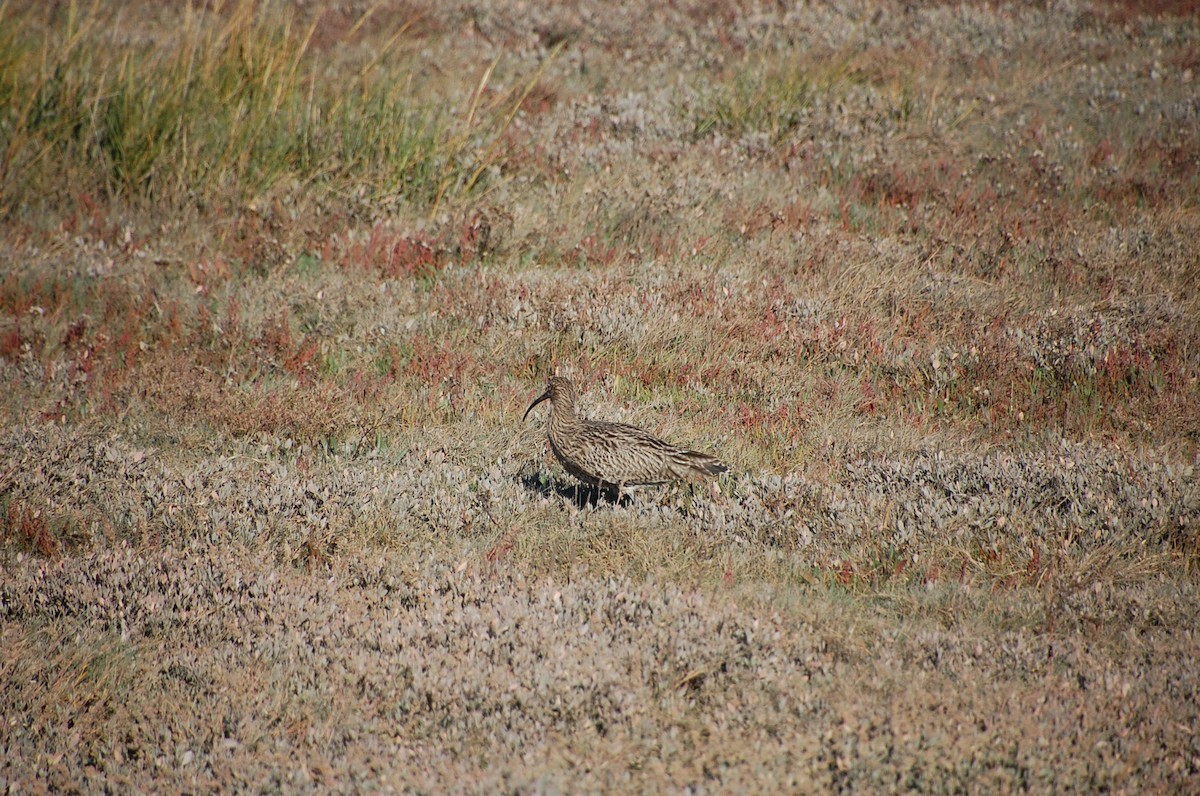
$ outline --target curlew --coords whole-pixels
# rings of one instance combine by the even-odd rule
[[[727,470],[727,466],[711,455],[677,447],[661,440],[636,427],[624,424],[581,419],[576,412],[576,394],[572,381],[555,375],[549,379],[547,390],[529,406],[523,419],[541,402],[549,399],[552,405],[548,427],[548,434],[552,450],[567,472],[585,484],[602,489],[615,489],[618,495],[625,486],[652,485],[716,475]]]

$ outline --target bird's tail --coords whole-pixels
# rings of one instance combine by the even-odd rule
[[[691,470],[694,474],[715,476],[728,470],[727,465],[710,455],[696,451],[683,451],[678,457],[679,461],[686,469]]]

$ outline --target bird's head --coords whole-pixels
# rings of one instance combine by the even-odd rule
[[[559,376],[552,376],[548,381],[547,389],[544,393],[532,402],[526,411],[523,420],[527,418],[530,411],[537,405],[546,400],[550,400],[553,406],[561,411],[573,411],[576,395],[572,382],[567,378]]]

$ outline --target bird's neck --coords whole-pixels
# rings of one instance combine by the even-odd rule
[[[569,403],[563,403],[562,405],[556,404],[552,406],[550,420],[550,424],[553,430],[557,433],[561,433],[573,431],[579,427],[580,421],[576,414],[574,406]]]

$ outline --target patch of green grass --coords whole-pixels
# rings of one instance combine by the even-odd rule
[[[519,104],[520,85],[485,105],[480,101],[493,68],[488,69],[461,121],[423,96],[410,71],[388,52],[402,39],[406,25],[363,67],[329,72],[311,46],[317,21],[300,28],[289,6],[240,0],[200,11],[185,5],[175,29],[134,45],[118,36],[122,13],[96,4],[56,12],[34,4],[22,10],[0,10],[0,213],[28,212],[42,201],[94,192],[149,203],[205,208],[227,202],[253,202],[282,192],[291,195],[314,192],[422,204],[437,203],[457,191],[468,191],[504,156],[496,144]]]
[[[295,268],[296,274],[301,277],[314,277],[319,274],[324,263],[319,256],[309,253],[303,253],[296,259]]]
[[[695,119],[695,135],[701,137],[718,130],[735,137],[750,132],[760,132],[768,134],[772,142],[777,142],[800,124],[805,110],[810,107],[818,96],[827,93],[846,78],[845,63],[818,72],[808,69],[793,58],[781,62],[775,59],[763,58],[740,68],[728,80],[716,83],[712,89],[702,94],[704,102]]]

